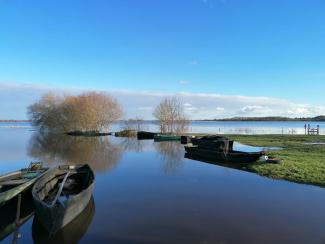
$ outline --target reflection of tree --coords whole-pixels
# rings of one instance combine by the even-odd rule
[[[122,149],[118,146],[111,143],[108,137],[74,137],[61,134],[45,133],[37,132],[31,137],[28,150],[28,154],[32,157],[47,163],[59,163],[74,164],[87,163],[96,171],[109,170],[116,166],[122,155]]]
[[[121,138],[120,143],[119,141],[119,146],[125,151],[129,151],[142,152],[143,150],[143,146],[144,142],[135,138],[125,137],[126,138]]]
[[[158,142],[154,143],[154,146],[157,151],[161,156],[164,163],[163,168],[165,172],[173,172],[175,171],[181,166],[184,155],[183,145],[178,142],[172,141],[168,141],[164,142]]]

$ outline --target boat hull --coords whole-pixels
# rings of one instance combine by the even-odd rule
[[[154,136],[158,133],[150,132],[142,131],[138,131],[137,134],[137,139],[140,140],[147,140],[154,139]]]
[[[58,231],[53,235],[53,234],[47,232],[37,218],[38,217],[34,218],[32,228],[32,234],[34,242],[36,244],[40,243],[41,244],[45,243],[49,244],[54,243],[79,243],[92,221],[95,211],[95,202],[92,196],[89,202],[85,209],[68,224],[63,228]]]
[[[155,142],[168,141],[179,141],[181,140],[181,136],[165,135],[156,135],[154,136],[154,140]]]
[[[224,151],[219,151],[204,149],[194,146],[185,146],[185,150],[189,155],[193,155],[193,156],[211,159],[218,162],[223,163],[250,163],[255,162],[260,159],[260,157],[265,154],[262,152],[247,152],[231,151],[227,153],[222,152]]]
[[[24,183],[18,185],[7,190],[3,192],[0,192],[0,207],[7,203],[7,202],[15,197],[21,193],[25,192],[30,189],[39,178],[44,174],[47,169],[45,168],[37,172],[28,172],[31,173],[36,173],[37,175],[33,178]],[[9,180],[21,177],[26,173],[26,170],[17,170],[19,171],[12,172],[5,175],[0,176],[0,184]]]
[[[191,141],[192,144],[197,146],[200,148],[209,150],[231,151],[233,150],[233,145],[234,141],[224,137],[218,136],[206,136],[204,137],[192,138]]]
[[[89,202],[91,198],[95,182],[94,180],[87,187],[77,194],[70,196],[68,200],[63,203],[58,201],[52,206],[44,201],[38,192],[39,192],[43,185],[46,188],[53,188],[55,183],[56,183],[54,179],[65,172],[59,168],[55,168],[50,170],[34,185],[32,192],[34,200],[35,206],[35,214],[42,225],[48,232],[53,234],[65,226],[69,223],[85,209]],[[90,170],[91,177],[94,179],[94,175],[92,171]]]

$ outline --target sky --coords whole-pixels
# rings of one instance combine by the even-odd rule
[[[177,96],[181,99],[185,110],[192,119],[205,118],[220,118],[236,116],[283,116],[298,117],[325,114],[325,19],[325,0],[150,0],[94,0],[90,1],[76,0],[39,1],[33,0],[0,0],[0,119],[25,119],[27,106],[39,99],[42,94],[50,91],[75,94],[90,90],[108,92],[120,102],[124,108],[126,117],[141,116],[146,119],[152,119],[152,111],[163,97]]]

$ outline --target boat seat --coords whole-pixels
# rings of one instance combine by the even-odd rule
[[[0,182],[0,187],[3,186],[15,185],[19,185],[25,183],[29,181],[29,179],[19,179],[17,180],[11,180],[3,182]]]

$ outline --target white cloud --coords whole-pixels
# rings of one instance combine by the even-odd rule
[[[184,80],[180,80],[179,83],[181,85],[187,85],[189,82],[190,81]]]
[[[282,99],[262,96],[258,97],[234,95],[225,95],[213,93],[205,93],[183,92],[173,93],[163,92],[141,91],[110,89],[109,93],[118,99],[118,100],[124,108],[127,118],[138,117],[140,116],[146,119],[152,119],[152,111],[164,97],[177,96],[181,99],[185,110],[192,119],[199,119],[206,118],[211,119],[238,116],[278,116],[301,117],[313,116],[325,114],[325,106],[316,106],[308,104],[301,104]],[[37,100],[44,92],[53,91],[63,93],[78,93],[86,91],[75,87],[67,88],[56,88],[39,85],[29,84],[5,83],[0,83],[0,118],[6,119],[9,118],[26,118],[26,107]]]
[[[247,106],[244,106],[241,110],[242,113],[248,113],[260,110],[264,109],[263,108],[263,106],[255,105],[251,105]]]
[[[216,111],[218,112],[222,112],[226,110],[222,107],[216,107]]]

